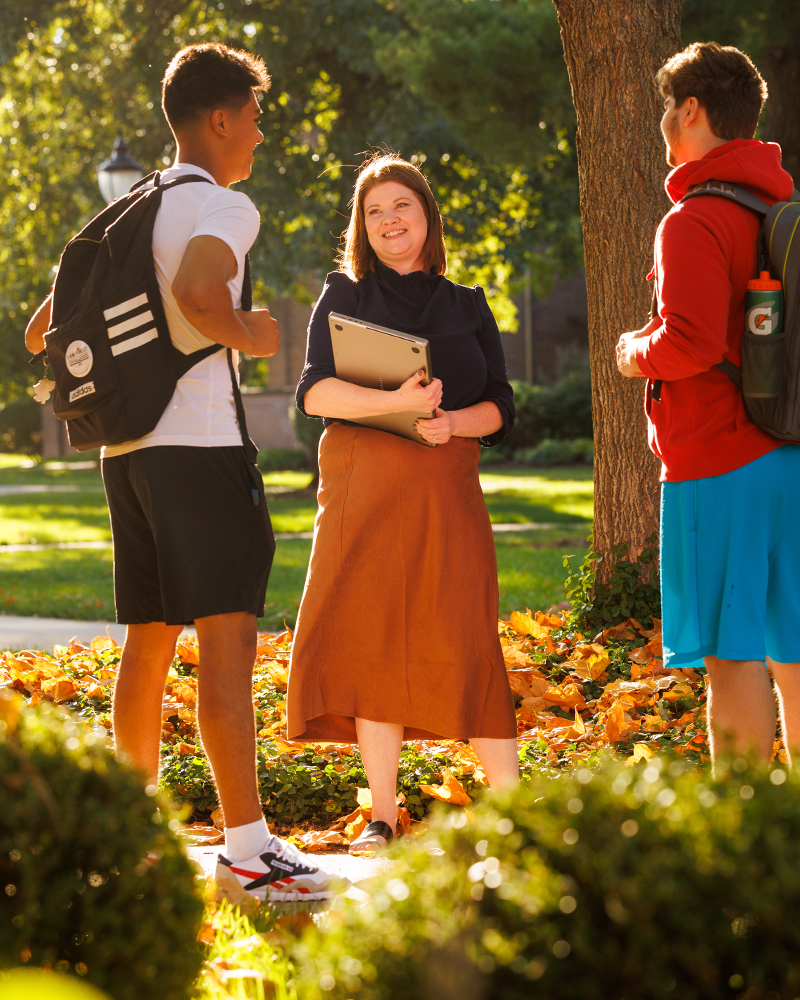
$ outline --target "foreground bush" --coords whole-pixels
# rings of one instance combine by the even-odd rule
[[[306,936],[296,955],[303,974],[297,993],[305,998],[340,1000],[450,1000],[628,1000],[745,998],[749,1000],[791,1000],[800,994],[800,868],[796,859],[800,838],[799,779],[780,768],[755,770],[740,760],[717,782],[683,764],[655,759],[631,768],[611,763],[594,772],[584,768],[555,778],[534,778],[515,794],[486,799],[470,820],[464,812],[441,813],[424,839],[397,853],[399,864],[373,888],[371,902],[358,911],[342,909]]]
[[[0,996],[5,1000],[108,1000],[107,994],[102,993],[83,981],[78,980],[73,977],[51,972],[24,968],[0,973]]]
[[[190,865],[170,828],[179,824],[157,808],[159,802],[145,793],[138,775],[116,762],[104,743],[65,711],[51,706],[26,707],[21,697],[3,692],[0,696],[0,887],[0,969],[25,964],[78,974],[119,1000],[183,1000],[201,964],[194,936],[203,911]]]

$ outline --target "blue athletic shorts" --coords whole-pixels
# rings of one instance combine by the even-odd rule
[[[732,472],[714,477],[662,484],[661,511],[661,577],[664,666],[703,669],[702,658],[710,655],[724,659],[764,661],[766,655],[778,662],[800,662],[800,446],[785,445]]]

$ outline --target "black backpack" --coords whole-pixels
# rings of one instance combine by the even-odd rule
[[[172,344],[156,274],[152,249],[153,228],[164,190],[188,182],[212,183],[201,175],[186,175],[162,184],[160,172],[156,171],[141,180],[131,191],[108,205],[70,241],[61,256],[53,293],[51,326],[45,336],[45,349],[30,362],[34,365],[44,354],[54,381],[53,406],[56,417],[67,422],[69,444],[79,451],[136,440],[154,429],[170,401],[180,378],[201,360],[221,350],[216,344],[185,356]],[[243,405],[232,361],[231,349],[227,351],[238,420],[247,457],[254,462],[257,450],[247,434]],[[241,309],[250,310],[252,304],[249,264],[246,260]]]
[[[747,208],[763,221],[757,247],[758,271],[768,271],[781,282],[784,296],[784,332],[766,336],[743,332],[741,368],[724,358],[717,366],[742,390],[746,411],[753,422],[770,435],[786,441],[800,441],[800,232],[800,192],[794,191],[791,200],[770,205],[743,188],[726,182],[712,180],[691,188],[681,201],[701,196],[721,197]]]

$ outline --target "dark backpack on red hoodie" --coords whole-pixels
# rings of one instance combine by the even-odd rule
[[[746,410],[752,421],[768,434],[786,441],[800,441],[800,192],[794,190],[792,200],[770,205],[740,186],[721,181],[711,180],[691,187],[681,201],[702,196],[720,197],[738,204],[756,214],[762,221],[757,250],[759,272],[767,270],[782,283],[784,298],[784,329],[783,333],[764,336],[744,331],[741,350],[742,362],[741,368],[725,358],[717,365],[742,391]]]

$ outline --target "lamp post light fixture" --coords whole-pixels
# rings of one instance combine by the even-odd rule
[[[118,137],[114,143],[112,156],[101,163],[98,169],[97,178],[101,193],[107,204],[119,197],[129,192],[132,185],[143,177],[144,171],[140,164],[133,160],[128,153],[128,148],[120,129]]]

